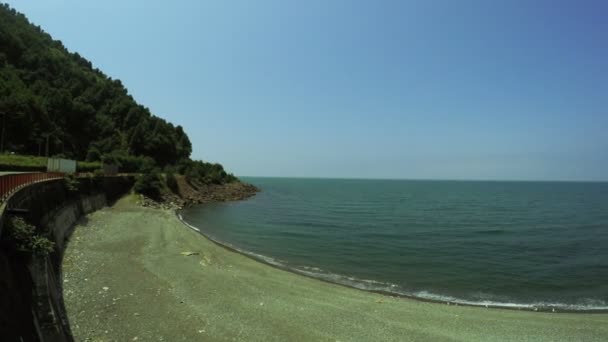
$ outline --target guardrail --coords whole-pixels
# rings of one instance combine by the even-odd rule
[[[13,193],[17,190],[24,186],[37,182],[47,180],[56,179],[60,179],[64,177],[64,173],[54,172],[49,172],[45,173],[31,173],[9,174],[0,176],[0,202],[4,201]]]

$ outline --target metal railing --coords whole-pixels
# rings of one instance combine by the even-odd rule
[[[64,173],[54,172],[48,172],[46,173],[29,173],[9,174],[0,176],[0,202],[4,201],[13,193],[24,186],[37,182],[47,180],[56,179],[60,179],[64,177]]]

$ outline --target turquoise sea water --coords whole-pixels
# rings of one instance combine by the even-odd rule
[[[181,212],[184,220],[207,236],[271,263],[311,276],[355,287],[429,299],[479,305],[566,310],[608,310],[608,183],[447,181],[363,180],[261,178],[245,179],[264,190],[247,201],[197,206]]]

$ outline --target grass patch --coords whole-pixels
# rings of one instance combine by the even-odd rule
[[[102,168],[102,163],[100,162],[94,162],[78,161],[77,164],[77,172],[93,172]]]
[[[37,171],[42,172],[46,171],[47,165],[47,158],[45,157],[28,156],[5,154],[0,154],[0,171]]]
[[[0,171],[23,171],[46,172],[47,168],[47,157],[5,154],[0,154]],[[77,172],[92,172],[102,167],[101,162],[91,162],[77,161]]]

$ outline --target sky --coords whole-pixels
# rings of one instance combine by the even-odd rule
[[[162,1],[140,0],[15,0],[7,2],[70,49],[86,58],[112,78],[120,79],[137,101],[150,108],[153,113],[185,128],[193,144],[193,158],[222,163],[228,170],[242,176],[513,180],[608,180],[608,1],[513,0],[506,1],[276,0],[184,0]]]

